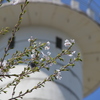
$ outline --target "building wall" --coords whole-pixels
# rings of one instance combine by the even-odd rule
[[[69,67],[70,71],[66,72],[63,72],[62,75],[63,78],[60,80],[56,80],[58,81],[48,83],[47,86],[41,89],[37,90],[33,91],[35,92],[28,95],[27,94],[25,98],[31,98],[29,99],[24,99],[27,100],[62,100],[82,100],[83,96],[82,81],[82,63],[78,62],[77,62],[75,67],[73,68]],[[50,41],[51,43],[51,47],[50,51],[53,53],[51,54],[54,58],[55,55],[61,51],[58,47],[57,49],[55,45],[56,41],[56,37],[58,37],[62,39],[64,44],[64,40],[67,39],[65,38],[70,39],[67,35],[67,33],[62,32],[62,31],[47,27],[37,26],[29,26],[27,27],[22,27],[16,34],[16,40],[14,50],[11,50],[9,51],[10,55],[5,59],[9,59],[13,53],[13,52],[17,50],[21,50],[21,51],[25,48],[23,47],[29,46],[29,44],[27,40],[31,36],[38,39],[38,41],[45,42]],[[34,74],[28,79],[22,81],[22,82],[19,86],[18,90],[16,91],[19,91],[20,87],[24,92],[25,87],[28,87],[27,83],[29,86],[33,86],[33,83],[36,83],[49,75],[51,75],[55,69],[57,69],[62,65],[68,64],[69,58],[68,56],[64,56],[65,61],[63,62],[58,61],[58,63],[59,64],[52,66],[50,71],[42,70],[41,71],[41,75],[37,74],[36,74],[34,78]],[[11,33],[7,34],[0,39],[0,56],[2,57],[4,51],[3,50],[7,43],[7,41],[10,37]],[[79,48],[76,44],[72,49],[77,51],[78,53],[80,50]],[[18,72],[20,71],[19,67],[18,69],[17,68]],[[62,44],[63,48],[64,50],[65,48]],[[23,65],[24,67],[27,65]],[[4,97],[2,94],[2,98]],[[13,71],[10,72],[13,73]],[[15,70],[14,72],[16,72]],[[5,100],[7,100],[6,98]],[[7,80],[6,81],[7,83]],[[28,80],[30,81],[27,81]],[[33,98],[35,99],[32,99]],[[40,98],[42,99],[39,99]]]

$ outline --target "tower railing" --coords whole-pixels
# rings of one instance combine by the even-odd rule
[[[47,0],[47,3],[49,1],[50,3],[50,1],[54,3],[54,2],[55,1],[55,3],[57,1],[57,2],[60,1],[65,4],[69,6],[73,9],[84,12],[85,14],[89,16],[92,20],[96,21],[96,23],[100,24],[100,4],[99,0],[56,0],[56,1],[55,0],[51,0]],[[1,3],[5,3],[8,1],[6,0],[2,0]],[[43,1],[45,2],[46,0]],[[10,0],[12,1],[14,0]],[[44,0],[40,0],[42,1]]]

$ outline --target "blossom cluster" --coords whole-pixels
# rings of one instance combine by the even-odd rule
[[[45,46],[44,49],[45,50],[48,52],[45,54],[42,49],[41,52],[42,56],[40,60],[41,61],[45,58],[47,60],[49,60],[49,57],[51,54],[50,50],[49,52],[50,48],[50,42],[48,41]],[[35,58],[37,54],[35,51],[35,49],[32,50],[31,58]],[[34,40],[32,36],[28,39],[28,42],[32,42],[30,41]],[[39,42],[39,46],[40,45],[43,43]],[[39,54],[38,53],[38,55],[39,55]]]
[[[74,39],[70,39],[70,42],[67,38],[64,43],[64,46],[67,48],[71,47],[75,42],[75,40]],[[70,54],[67,55],[70,57],[71,57],[77,52],[75,51],[71,51]]]
[[[40,60],[42,61],[44,57],[47,61],[48,60],[50,59],[49,55],[50,57],[51,53],[49,50],[50,50],[50,42],[49,41],[45,44],[47,45],[43,48],[47,51],[46,55],[43,51],[41,51],[42,57]]]
[[[64,46],[68,48],[69,47],[76,42],[75,41],[74,39],[70,39],[70,42],[67,38],[64,43]]]
[[[40,50],[39,48],[39,52],[37,49],[32,49],[31,55],[31,59],[35,59],[38,55],[39,60],[38,58],[38,61],[43,63],[45,61],[49,61],[50,59],[51,52],[50,51],[50,42],[49,41],[45,43],[44,44],[46,44],[42,46],[44,47]],[[33,46],[37,46],[38,47],[42,45],[43,43],[39,42],[36,42],[36,40],[33,44]],[[30,43],[34,41],[32,40],[34,40],[32,36],[28,39],[29,44]],[[48,67],[48,65],[51,66],[54,64],[52,63],[50,63],[45,66]]]
[[[28,42],[31,42],[33,40],[33,36],[31,36],[28,40]]]
[[[37,56],[40,58],[37,60],[43,63],[45,60],[45,62],[50,60],[51,51],[50,53],[49,49],[50,51],[50,42],[48,42],[50,41],[46,42],[43,48],[45,49],[41,49],[40,52],[37,52],[36,49],[32,49],[31,52],[31,56],[30,54],[32,61],[34,58],[34,61]],[[69,46],[72,46],[75,42],[75,40],[73,39],[69,39],[71,40],[66,39],[64,43],[64,45],[67,49],[71,47]],[[7,61],[5,60],[1,63],[0,61],[0,66],[3,66],[3,68],[2,70],[2,68],[0,68],[0,75],[4,75],[9,73],[7,72],[3,72],[3,71],[4,68],[5,70],[6,69]],[[58,68],[56,71],[56,79],[60,79],[59,80],[63,77],[61,77],[61,72]],[[77,52],[75,51],[70,51],[67,55],[71,57]],[[28,65],[32,67],[31,68],[36,66],[36,64],[30,61]],[[33,42],[34,40],[33,36],[31,36],[28,40],[29,43]],[[36,42],[35,41],[33,45],[35,46],[39,45],[43,45],[42,44],[41,42],[38,43]],[[48,67],[48,65],[51,66],[54,64],[52,62],[48,64],[44,67]]]
[[[38,55],[40,58],[39,60],[40,62],[45,61],[49,61],[50,59],[51,52],[49,51],[50,49],[50,42],[49,41],[45,43],[47,44],[44,45],[44,49],[42,49]],[[73,39],[69,39],[71,40],[66,39],[64,42],[64,47],[65,45],[66,49],[70,48],[75,42],[75,40]],[[56,71],[56,79],[60,79],[59,80],[63,77],[61,77],[61,72],[58,68]],[[37,54],[37,51],[36,53],[35,49],[32,50],[31,59],[35,59]],[[70,57],[71,57],[77,52],[75,51],[70,51],[70,53],[69,51],[67,55]],[[34,40],[32,36],[28,39],[28,42],[30,42]],[[52,66],[53,64],[54,63],[50,63],[49,66]],[[37,44],[41,45],[43,43],[40,42]],[[35,64],[33,63],[30,64],[35,66]],[[48,67],[48,65],[45,66]],[[46,53],[45,54],[45,52],[46,52]]]

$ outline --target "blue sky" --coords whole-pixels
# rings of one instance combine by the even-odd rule
[[[84,100],[100,100],[100,86],[97,90],[96,88],[96,91],[95,91],[88,96],[83,99]]]

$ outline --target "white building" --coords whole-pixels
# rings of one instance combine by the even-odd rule
[[[99,74],[100,70],[99,66],[100,48],[99,42],[100,42],[99,34],[100,30],[99,26],[88,17],[84,14],[80,12],[79,3],[73,0],[70,2],[71,7],[68,6],[59,0],[30,0],[30,2],[27,7],[26,9],[27,13],[23,16],[23,20],[21,25],[21,29],[16,33],[16,36],[14,50],[11,50],[8,52],[12,54],[15,50],[21,50],[28,45],[27,39],[31,36],[35,37],[36,38],[40,41],[50,41],[51,43],[51,51],[53,56],[60,52],[61,49],[64,48],[63,43],[66,38],[71,39],[69,38],[75,39],[76,43],[76,44],[73,49],[77,51],[78,52],[80,51],[82,55],[83,59],[83,65],[81,62],[77,62],[75,67],[74,68],[70,68],[70,70],[71,71],[62,73],[63,78],[59,81],[53,82],[48,82],[45,87],[34,91],[30,94],[26,95],[23,100],[82,100],[84,95],[85,96],[90,93],[94,90],[99,86]],[[0,28],[8,26],[12,28],[13,28],[16,23],[18,19],[18,15],[20,14],[20,4],[24,2],[24,0],[19,0],[17,4],[13,6],[14,0],[10,3],[4,3],[2,7],[0,9]],[[50,72],[48,72],[44,70],[41,71],[41,73],[37,73],[33,74],[30,78],[23,80],[19,86],[16,91],[21,91],[21,90],[25,91],[27,88],[31,88],[32,86],[36,85],[37,82],[42,80],[49,75],[56,69],[60,66],[66,64],[68,60],[69,59],[65,57],[66,62],[62,63],[58,62],[58,64],[54,67],[52,67]],[[11,33],[9,33],[3,36],[0,36],[0,54],[1,58],[4,53],[4,48],[7,44],[7,40],[11,37]],[[8,100],[11,95],[11,89],[8,89],[8,94],[0,94],[0,100]],[[11,73],[19,73],[20,70],[24,68],[22,67],[27,65],[19,65],[17,70],[12,71]],[[1,86],[3,86],[12,80],[7,79],[2,83],[0,83]],[[91,18],[93,18],[93,11],[91,16],[91,10],[88,10],[88,13]],[[57,46],[58,40],[60,46]],[[84,89],[84,94],[83,92]]]

